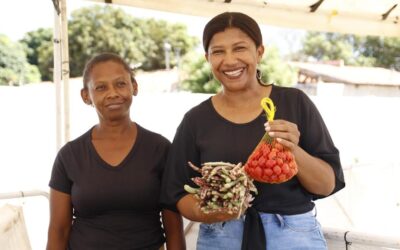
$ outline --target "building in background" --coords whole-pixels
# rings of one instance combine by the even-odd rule
[[[298,68],[298,88],[302,89],[307,93],[311,95],[324,95],[355,96],[370,96],[393,97],[400,97],[400,72],[393,70],[383,68],[375,67],[345,66],[343,61],[329,61],[331,62],[319,63],[295,62],[290,62],[291,66]]]

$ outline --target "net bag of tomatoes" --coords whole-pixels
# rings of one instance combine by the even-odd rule
[[[256,181],[267,183],[282,183],[287,181],[297,174],[298,170],[293,154],[275,139],[269,136],[267,131],[249,157],[244,167],[247,174]],[[262,99],[261,104],[266,113],[267,119],[269,121],[273,121],[276,109],[271,99],[266,97]]]

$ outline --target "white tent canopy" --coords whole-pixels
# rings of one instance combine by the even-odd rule
[[[261,24],[273,25],[282,27],[331,32],[351,33],[361,35],[395,36],[400,37],[400,25],[399,21],[400,11],[399,0],[86,0],[88,1],[111,4],[116,4],[196,16],[211,17],[225,11],[236,11],[245,13],[251,16]],[[61,147],[65,142],[69,141],[69,92],[68,88],[69,68],[67,20],[66,16],[67,0],[52,0],[55,8],[54,48],[54,81],[56,86],[57,148]]]
[[[213,16],[224,11],[239,11],[250,15],[254,18],[261,24],[266,24],[290,28],[294,28],[332,32],[352,33],[361,35],[396,36],[400,36],[400,25],[399,21],[400,11],[399,0],[90,0],[88,1],[125,5],[136,7],[183,14],[209,17]]]

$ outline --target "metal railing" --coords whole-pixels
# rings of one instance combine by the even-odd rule
[[[49,193],[45,191],[39,190],[20,190],[22,191],[4,193],[0,193],[0,200],[5,199],[11,199],[29,197],[39,196],[43,196],[48,199],[49,199]]]
[[[376,250],[381,249],[400,249],[400,233],[398,237],[391,237],[373,234],[369,234],[364,232],[350,231],[345,230],[341,229],[329,228],[323,228],[324,235],[327,241],[329,249],[362,249],[367,250],[372,249]]]

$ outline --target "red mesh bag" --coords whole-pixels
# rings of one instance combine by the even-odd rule
[[[290,180],[293,176],[297,174],[298,170],[293,154],[275,139],[269,136],[267,131],[249,157],[244,167],[245,170],[248,175],[255,180],[266,183],[281,183]],[[268,121],[273,121],[276,109],[276,108],[270,98],[262,98],[261,105],[266,112]]]

